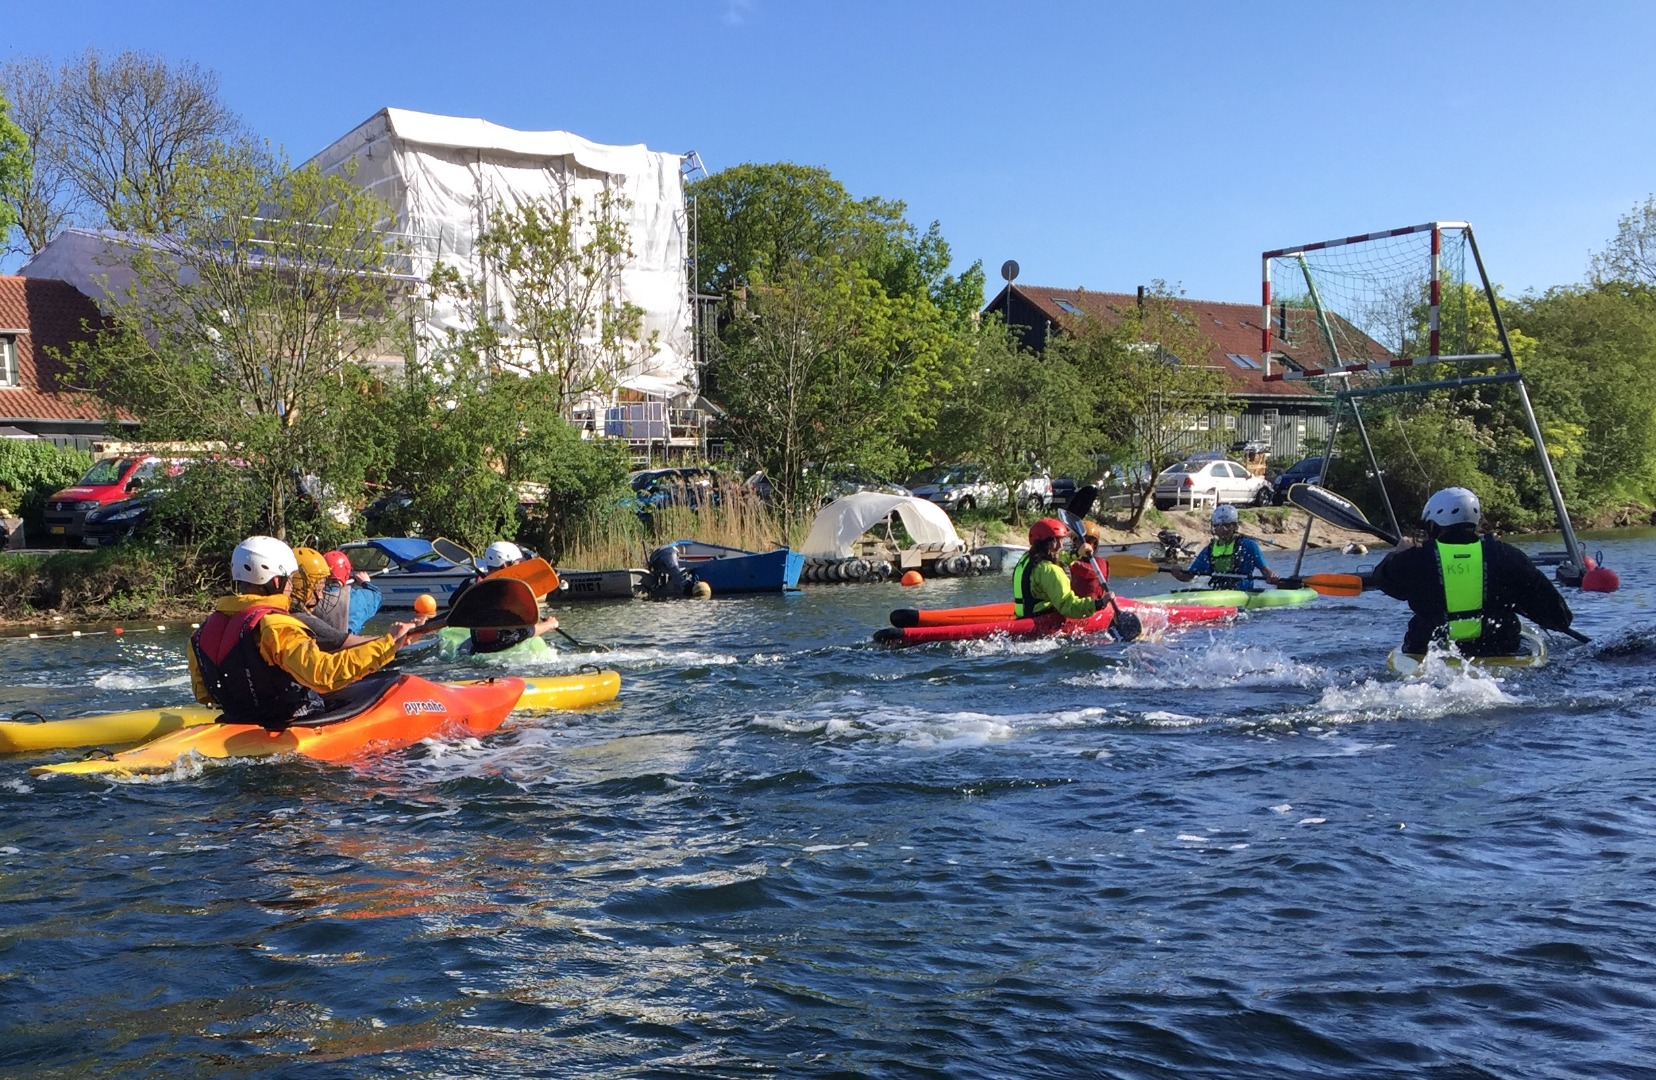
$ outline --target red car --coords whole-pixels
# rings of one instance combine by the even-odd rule
[[[47,533],[51,538],[77,542],[83,534],[86,515],[96,509],[128,498],[171,464],[150,454],[100,459],[76,485],[53,494],[46,503],[44,517]]]

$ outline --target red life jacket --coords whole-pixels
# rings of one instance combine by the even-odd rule
[[[212,699],[224,710],[219,722],[255,723],[278,729],[304,709],[315,706],[318,696],[283,670],[266,661],[258,648],[258,625],[265,616],[280,608],[256,605],[232,615],[214,611],[190,639],[198,669]]]

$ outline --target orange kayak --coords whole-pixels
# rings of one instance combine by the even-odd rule
[[[135,775],[168,772],[190,758],[219,759],[298,755],[322,761],[339,761],[402,748],[430,737],[480,735],[495,730],[525,695],[526,681],[513,677],[463,684],[433,682],[411,674],[396,674],[383,678],[368,678],[329,700],[343,699],[337,709],[274,733],[254,724],[210,723],[187,727],[112,756],[34,767],[33,775]],[[614,698],[620,682],[612,671],[594,674],[583,704]]]

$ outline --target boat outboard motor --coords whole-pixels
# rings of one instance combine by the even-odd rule
[[[649,577],[648,586],[651,595],[657,598],[688,597],[693,593],[697,578],[693,573],[684,569],[679,560],[677,546],[669,544],[657,549],[648,558]]]

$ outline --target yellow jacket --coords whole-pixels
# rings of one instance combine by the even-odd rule
[[[260,620],[257,626],[259,652],[262,658],[308,688],[323,694],[340,690],[385,665],[396,653],[395,641],[390,633],[350,648],[331,653],[323,652],[309,629],[287,612],[290,598],[284,595],[233,594],[219,599],[214,606],[216,611],[233,617],[252,607],[261,606],[276,609]],[[195,648],[187,650],[193,693],[202,704],[215,704],[198,670]]]

